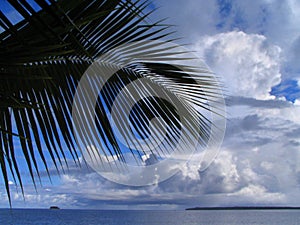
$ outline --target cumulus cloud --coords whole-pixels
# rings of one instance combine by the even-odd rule
[[[299,65],[298,61],[299,57],[299,44],[300,30],[298,29],[300,21],[300,2],[295,0],[285,0],[281,1],[271,0],[257,0],[247,1],[231,0],[227,1],[211,0],[213,1],[191,0],[186,1],[180,0],[175,0],[170,4],[162,4],[159,0],[155,1],[157,6],[162,6],[159,10],[160,13],[170,18],[169,22],[177,25],[176,30],[193,44],[205,35],[214,36],[218,34],[236,31],[242,31],[254,40],[254,36],[257,35],[256,40],[263,38],[268,41],[257,40],[264,43],[268,42],[270,46],[275,45],[280,47],[281,55],[282,59],[281,64],[281,80],[299,79]],[[270,67],[274,73],[274,77],[271,81],[262,79],[259,81],[268,83],[261,88],[267,88],[266,93],[256,94],[264,98],[270,98],[267,92],[270,91],[270,86],[278,84],[280,81],[277,77],[279,73],[278,66],[275,65]],[[250,64],[246,60],[246,67],[244,67],[244,72],[248,69],[253,73],[255,61],[261,59],[250,57],[250,62],[254,63],[252,68],[247,68]],[[278,64],[278,54],[269,52],[264,54],[267,58],[274,56],[273,62]],[[263,71],[267,69],[267,62],[262,59],[262,64],[256,69]],[[228,66],[224,68],[218,68],[221,76],[225,72]],[[253,50],[257,52],[259,44],[254,44]],[[233,59],[225,62],[234,63]],[[201,51],[201,46],[195,50]],[[262,47],[261,51],[268,51]],[[253,80],[248,80],[249,84]],[[247,44],[252,43],[248,40]],[[267,48],[270,52],[271,47]],[[251,49],[244,55],[246,56]],[[236,42],[240,40],[235,38]],[[245,74],[237,72],[236,74]],[[231,45],[235,44],[231,41]],[[240,67],[234,68],[239,69]]]
[[[269,93],[272,87],[280,83],[281,78],[280,69],[280,47],[269,44],[263,35],[249,34],[239,31],[231,31],[233,32],[222,33],[212,36],[205,36],[196,44],[196,48],[213,71],[222,77],[227,89],[231,95],[235,95],[260,99],[268,99],[272,98]]]
[[[159,10],[160,14],[165,15],[174,24],[176,24],[181,35],[184,35],[193,42],[203,35],[213,35],[220,32],[230,31],[237,29],[249,33],[265,34],[272,42],[287,47],[298,37],[300,33],[298,29],[300,9],[300,3],[296,0],[257,0],[247,1],[231,0],[225,1],[213,0],[209,1],[201,0],[175,0],[170,4],[162,4],[159,0],[154,1],[156,6],[162,6]]]
[[[294,103],[295,106],[300,106],[300,100],[298,99],[296,99]]]
[[[39,189],[37,195],[33,188],[25,187],[25,204],[21,195],[11,187],[14,207],[47,207],[54,204],[66,208],[80,208],[84,207],[102,209],[159,209],[182,209],[193,206],[263,205],[296,205],[300,198],[299,190],[300,182],[300,155],[299,151],[300,141],[300,122],[296,117],[300,112],[291,104],[281,104],[285,107],[274,107],[276,100],[267,100],[268,104],[263,108],[263,101],[253,99],[246,104],[250,110],[244,110],[243,113],[230,115],[225,137],[222,147],[218,156],[206,170],[199,172],[200,162],[192,159],[189,163],[182,167],[176,175],[161,183],[144,187],[131,187],[114,183],[102,177],[90,168],[70,168],[66,174],[61,176],[60,184],[53,186],[49,185]],[[7,199],[2,191],[0,204],[7,207]],[[239,101],[236,101],[234,106],[228,108],[239,107]]]
[[[193,161],[181,168],[180,172],[171,178],[161,183],[145,187],[132,187],[115,184],[100,177],[97,173],[93,172],[80,173],[76,172],[63,176],[59,193],[70,193],[75,198],[77,202],[82,204],[86,203],[91,207],[123,206],[133,208],[138,207],[145,208],[156,205],[162,208],[172,206],[172,207],[183,208],[193,205],[203,205],[207,206],[241,204],[251,205],[256,204],[290,204],[287,201],[290,197],[291,190],[295,190],[299,184],[299,169],[295,168],[297,164],[296,158],[299,157],[295,147],[287,147],[291,140],[299,140],[299,126],[289,124],[285,125],[283,121],[272,121],[256,115],[250,115],[233,125],[237,128],[241,127],[239,131],[231,137],[227,138],[221,151],[218,156],[209,168],[199,174],[199,165]],[[263,144],[258,144],[258,137],[267,138],[271,140]],[[245,124],[255,120],[258,126],[252,126],[250,130]],[[272,123],[273,133],[266,132],[269,128]],[[234,140],[235,144],[228,144]],[[245,140],[249,144],[245,147]],[[253,135],[258,132],[260,135]],[[287,152],[284,146],[289,150]]]
[[[274,42],[284,44],[294,40],[292,39],[300,33],[295,28],[299,22],[299,10],[300,6],[299,1],[291,0],[256,0],[248,1],[231,0],[227,1],[219,1],[218,5],[220,9],[227,7],[227,15],[225,16],[222,28],[228,30],[232,28],[242,30],[248,33],[263,33]],[[221,9],[220,13],[222,13]]]

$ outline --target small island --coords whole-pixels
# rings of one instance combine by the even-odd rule
[[[280,206],[235,206],[231,207],[200,207],[188,208],[185,210],[300,210],[300,207],[296,207]]]
[[[53,210],[57,210],[61,209],[57,206],[50,206],[50,208],[48,209]]]

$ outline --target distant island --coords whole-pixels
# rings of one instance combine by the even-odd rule
[[[294,207],[276,206],[236,206],[232,207],[200,207],[188,208],[185,210],[300,210],[300,207]]]
[[[57,210],[61,209],[57,206],[50,206],[49,210],[50,209],[53,210]]]

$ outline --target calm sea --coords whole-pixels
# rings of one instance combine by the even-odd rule
[[[3,225],[145,225],[155,225],[157,224],[168,225],[239,225],[300,225],[300,210],[228,210],[206,211],[119,211],[97,210],[58,210],[24,209],[16,209],[12,210],[4,209],[0,209],[0,224]]]

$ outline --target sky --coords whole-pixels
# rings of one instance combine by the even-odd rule
[[[181,209],[197,206],[276,205],[299,206],[300,202],[300,74],[300,2],[296,0],[174,0],[154,0],[151,6],[159,9],[152,15],[151,20],[166,18],[168,23],[176,25],[177,35],[184,38],[178,42],[189,43],[188,47],[202,59],[220,79],[224,86],[227,110],[227,125],[224,139],[219,154],[206,171],[198,172],[199,164],[192,162],[187,164],[173,177],[161,183],[145,187],[133,187],[116,184],[103,178],[89,168],[70,167],[69,171],[59,177],[55,176],[53,184],[46,180],[36,191],[29,181],[25,188],[25,202],[20,191],[12,187],[12,197],[13,207],[49,207],[49,205],[58,205],[63,208],[124,209]],[[0,207],[9,207],[3,185],[0,189]],[[10,186],[14,187],[13,181]]]

